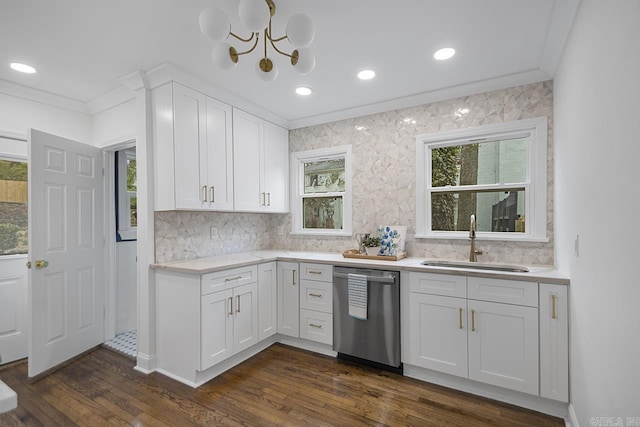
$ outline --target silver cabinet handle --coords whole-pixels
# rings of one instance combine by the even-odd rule
[[[309,270],[308,273],[311,274],[321,275],[322,273],[321,271]]]
[[[233,301],[232,297],[230,297],[228,298],[229,304],[229,310],[228,315],[233,315]]]
[[[225,282],[228,282],[237,280],[242,279],[242,276],[235,276],[237,277],[227,278],[226,277]]]
[[[236,297],[236,302],[237,304],[236,313],[240,313],[240,295],[239,295],[237,296]]]
[[[262,197],[262,201],[261,205],[264,206],[266,206],[266,193],[264,192],[261,193]]]
[[[311,293],[310,295],[309,293],[309,296],[314,297],[322,297],[322,294]]]
[[[202,192],[203,198],[202,202],[207,202],[207,187],[205,184],[202,188]]]
[[[552,312],[551,316],[554,321],[557,317],[556,306],[557,296],[554,294],[553,293],[551,297],[552,299]]]
[[[209,190],[210,198],[210,202],[213,203],[215,202],[215,187],[213,186],[211,186]]]
[[[463,329],[463,308],[459,308],[459,329]]]
[[[267,193],[267,201],[268,199],[267,203],[267,206],[270,206],[270,193]]]
[[[292,286],[295,286],[296,284],[296,270],[294,270],[296,269],[292,270]]]
[[[315,328],[322,328],[322,326],[317,324],[311,323],[310,322],[309,326]]]

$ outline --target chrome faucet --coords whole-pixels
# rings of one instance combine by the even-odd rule
[[[476,245],[475,241],[476,237],[476,219],[474,214],[471,214],[470,219],[470,224],[469,237],[471,242],[470,251],[470,255],[469,262],[477,262],[477,255],[482,255],[483,253],[482,251],[476,250]]]

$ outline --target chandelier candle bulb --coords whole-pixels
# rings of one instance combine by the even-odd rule
[[[238,15],[242,23],[252,32],[257,33],[261,32],[266,28],[270,21],[271,15],[269,5],[263,0],[241,0],[238,7]]]
[[[225,40],[230,35],[231,27],[228,17],[221,9],[212,7],[202,10],[199,17],[199,25],[203,34],[213,41],[217,42]]]

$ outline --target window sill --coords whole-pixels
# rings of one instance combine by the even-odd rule
[[[293,231],[288,234],[292,235],[316,236],[344,237],[352,237],[352,233],[341,230],[339,231],[333,232],[311,231]]]
[[[481,241],[494,241],[517,242],[549,243],[549,239],[545,237],[523,236],[509,235],[502,236],[490,235],[480,233],[476,233],[476,240]],[[446,240],[468,240],[469,238],[468,232],[460,232],[458,233],[436,233],[416,234],[414,238],[419,239]]]

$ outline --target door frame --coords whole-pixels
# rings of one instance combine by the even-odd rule
[[[120,150],[137,146],[135,136],[127,136],[100,147],[103,151],[104,161],[104,204],[106,212],[104,217],[105,221],[104,227],[105,233],[105,278],[105,341],[115,337],[117,313],[116,280],[116,242],[115,237],[116,233],[115,174],[115,153]],[[136,283],[137,290],[139,285],[137,278]]]

